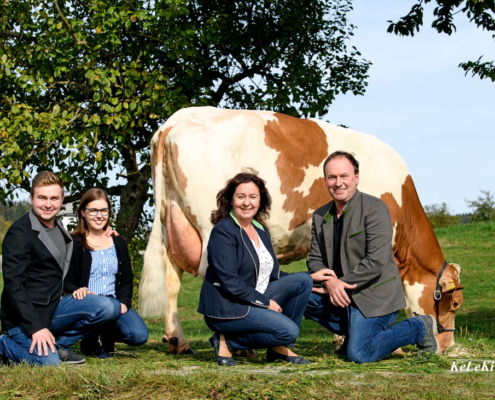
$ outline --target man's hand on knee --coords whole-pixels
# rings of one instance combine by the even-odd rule
[[[56,342],[54,337],[48,329],[44,328],[32,334],[32,343],[30,348],[29,353],[32,354],[35,347],[37,347],[37,355],[40,356],[44,353],[44,356],[48,356],[48,348],[50,348],[51,352],[54,353],[56,352],[55,346]]]
[[[351,301],[347,293],[346,294],[346,289],[353,289],[357,287],[357,284],[351,285],[337,278],[333,278],[322,283],[328,292],[330,301],[334,306],[341,307],[346,307],[350,305]]]

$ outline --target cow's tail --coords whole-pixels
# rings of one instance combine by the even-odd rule
[[[166,255],[167,242],[166,233],[162,227],[161,216],[162,212],[161,208],[166,206],[162,200],[164,180],[162,166],[160,162],[154,169],[159,172],[154,174],[155,198],[155,215],[151,233],[149,239],[144,257],[144,262],[139,289],[139,312],[142,316],[153,317],[163,316],[166,309],[166,297],[165,293],[166,283]]]

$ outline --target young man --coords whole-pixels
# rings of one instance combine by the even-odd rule
[[[436,323],[433,317],[426,315],[418,315],[394,325],[399,311],[406,305],[399,272],[392,255],[392,225],[387,206],[378,198],[357,191],[359,181],[359,163],[351,153],[340,151],[331,154],[324,163],[324,175],[326,187],[333,200],[313,213],[311,248],[307,258],[307,264],[314,281],[322,284],[321,288],[314,288],[305,312],[306,317],[314,320],[333,332],[345,336],[345,342],[340,353],[356,363],[373,362],[382,359],[401,346],[416,344],[421,351],[437,353],[439,346],[435,336]]]
[[[21,217],[9,228],[2,244],[4,288],[1,301],[2,334],[0,338],[0,355],[6,363],[10,359],[13,363],[26,362],[39,365],[57,365],[61,362],[77,364],[86,361],[83,357],[71,351],[71,345],[106,322],[117,318],[120,312],[107,297],[99,296],[87,296],[82,300],[78,300],[69,295],[63,296],[63,280],[68,270],[72,253],[72,239],[56,216],[61,208],[64,195],[63,185],[59,177],[52,172],[44,171],[35,176],[32,183],[31,196],[32,209],[29,213]]]

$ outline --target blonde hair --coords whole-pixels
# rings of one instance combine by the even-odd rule
[[[32,182],[30,195],[32,199],[34,195],[34,189],[37,187],[55,185],[55,184],[60,186],[62,190],[62,196],[64,192],[64,187],[62,181],[59,176],[54,173],[50,171],[42,171],[35,176]]]

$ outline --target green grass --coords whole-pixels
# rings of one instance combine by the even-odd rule
[[[491,264],[495,258],[495,223],[482,223],[436,230],[447,261],[462,265],[461,281],[465,286],[465,301],[456,318],[456,350],[464,352],[462,356],[451,357],[447,354],[418,357],[414,346],[406,346],[404,355],[394,354],[378,363],[357,365],[332,355],[335,346],[329,333],[311,321],[303,321],[301,334],[297,344],[297,352],[311,360],[311,364],[304,366],[264,363],[264,351],[258,351],[258,357],[252,360],[240,359],[240,366],[233,368],[218,367],[214,362],[214,353],[207,343],[210,332],[196,311],[201,280],[185,273],[179,300],[181,320],[186,336],[197,353],[193,355],[170,355],[161,340],[164,328],[162,319],[149,319],[150,341],[138,349],[120,346],[121,353],[111,360],[90,360],[83,366],[64,366],[57,368],[37,368],[21,365],[14,368],[0,367],[0,399],[22,398],[79,399],[107,398],[124,399],[188,398],[193,399],[342,399],[444,399],[448,398],[481,399],[493,398],[495,391],[495,365],[492,372],[450,373],[452,362],[485,360],[495,362],[495,338],[494,321],[495,295],[492,284],[495,280],[495,270]],[[306,269],[303,261],[283,268],[290,272]]]

